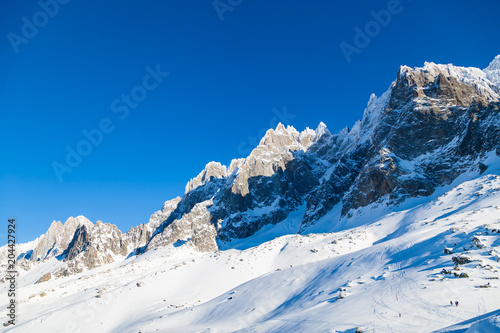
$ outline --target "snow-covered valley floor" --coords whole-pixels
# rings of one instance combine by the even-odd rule
[[[241,245],[228,250],[211,253],[199,253],[186,246],[168,246],[69,277],[54,278],[44,283],[34,284],[42,275],[62,264],[55,257],[20,275],[18,287],[18,325],[1,328],[6,332],[309,332],[355,332],[357,328],[364,332],[464,332],[472,325],[471,331],[486,332],[500,332],[500,175],[488,174],[436,193],[432,198],[410,200],[394,212],[382,215],[375,206],[365,208],[362,216],[342,225],[344,231],[282,236],[266,241],[273,230],[262,231],[262,244],[253,247]],[[8,287],[6,283],[0,285],[0,294],[5,295]],[[6,318],[6,304],[2,304],[1,317]],[[379,217],[370,220],[370,209]]]

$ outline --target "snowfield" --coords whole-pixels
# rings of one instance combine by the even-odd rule
[[[18,324],[3,328],[6,332],[306,332],[500,332],[500,176],[498,158],[492,156],[487,174],[480,175],[463,175],[448,187],[438,189],[431,197],[411,199],[389,212],[383,202],[360,209],[350,219],[331,225],[327,220],[340,212],[334,210],[304,233],[297,235],[302,207],[289,220],[272,227],[268,226],[249,239],[227,244],[223,251],[201,253],[188,246],[176,244],[154,250],[69,277],[53,278],[46,282],[34,284],[40,277],[63,264],[55,258],[40,262],[28,271],[21,270],[18,285]],[[2,302],[6,302],[7,284],[3,283],[0,288]],[[1,317],[6,318],[6,303],[2,303]]]

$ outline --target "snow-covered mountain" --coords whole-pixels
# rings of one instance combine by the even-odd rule
[[[460,322],[500,308],[500,302],[491,295],[499,278],[500,222],[497,218],[500,190],[500,55],[485,70],[429,63],[419,68],[400,67],[394,82],[382,96],[371,96],[362,118],[352,127],[333,135],[323,122],[314,130],[308,128],[300,132],[290,126],[279,125],[269,130],[248,157],[231,161],[229,167],[212,161],[195,177],[188,182],[183,196],[168,201],[144,223],[123,233],[114,225],[98,221],[94,224],[82,216],[52,223],[45,235],[21,247],[19,258],[24,306],[33,309],[18,328],[22,331],[61,331],[56,316],[70,317],[87,331],[140,331],[226,332],[239,330],[265,332],[352,330],[359,326],[365,331],[428,331],[437,329],[462,331],[470,326],[495,327],[496,313],[464,323]],[[89,321],[74,312],[80,307],[99,305],[109,310],[94,313]],[[462,300],[463,308],[442,308],[449,297]],[[146,299],[131,317],[132,300],[140,295]],[[446,297],[431,300],[440,290],[448,290]],[[55,311],[51,305],[63,301],[62,310]],[[393,315],[404,312],[404,320]],[[44,290],[48,298],[37,297]],[[39,309],[40,303],[48,306],[47,310]]]
[[[148,250],[179,241],[194,242],[207,250],[230,247],[231,241],[249,237],[265,226],[278,224],[305,207],[299,229],[293,232],[304,232],[326,215],[341,208],[339,216],[330,222],[332,227],[355,214],[359,208],[375,203],[389,207],[410,198],[430,196],[437,187],[449,184],[460,175],[470,171],[484,172],[488,167],[484,162],[491,152],[499,152],[500,136],[500,84],[497,78],[500,59],[498,56],[486,70],[428,63],[422,68],[401,67],[396,80],[381,97],[371,96],[363,117],[351,130],[346,129],[333,136],[322,122],[316,130],[307,129],[301,132],[281,124],[275,129],[270,129],[247,158],[233,161],[229,167],[211,161],[202,172],[188,183],[185,194],[172,214],[160,225],[144,250]]]
[[[60,254],[68,247],[78,227],[85,226],[90,229],[94,226],[88,219],[83,216],[79,216],[75,218],[71,217],[63,224],[59,221],[53,221],[46,233],[41,238],[38,244],[34,249],[32,254],[28,255],[27,259],[37,260]]]

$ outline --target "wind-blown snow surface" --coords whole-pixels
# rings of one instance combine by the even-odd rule
[[[370,206],[364,208],[344,225],[345,231],[303,235],[288,235],[272,239],[272,228],[255,235],[265,242],[259,245],[240,243],[234,249],[209,253],[200,253],[188,247],[171,245],[75,275],[50,280],[40,284],[33,284],[45,273],[63,264],[53,257],[19,276],[18,325],[4,328],[5,332],[326,332],[353,332],[358,327],[364,332],[496,332],[500,331],[500,262],[500,176],[498,158],[489,167],[490,173],[465,182],[459,178],[450,187],[438,189],[432,197],[409,200],[387,215]],[[466,256],[471,262],[455,266],[452,257]],[[289,224],[278,224],[293,231],[295,227],[293,217]],[[4,301],[7,285],[2,283],[0,291]],[[6,304],[2,304],[1,316],[6,319]],[[459,301],[459,307],[449,305],[450,301]],[[455,277],[463,273],[470,277]],[[445,254],[445,248],[454,254]]]

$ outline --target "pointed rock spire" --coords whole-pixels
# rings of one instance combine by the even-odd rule
[[[326,134],[327,135],[331,134],[331,133],[328,129],[325,123],[321,122],[320,122],[315,131],[316,134],[314,140],[315,142],[319,140],[322,136]]]
[[[487,68],[484,70],[500,70],[500,55],[497,55],[491,62]]]
[[[500,87],[500,55],[497,55],[492,61],[489,65],[488,67],[483,70],[487,77],[492,83],[498,85],[496,86]]]
[[[280,122],[279,122],[275,130],[276,132],[279,131],[283,131],[285,130],[285,126]]]

